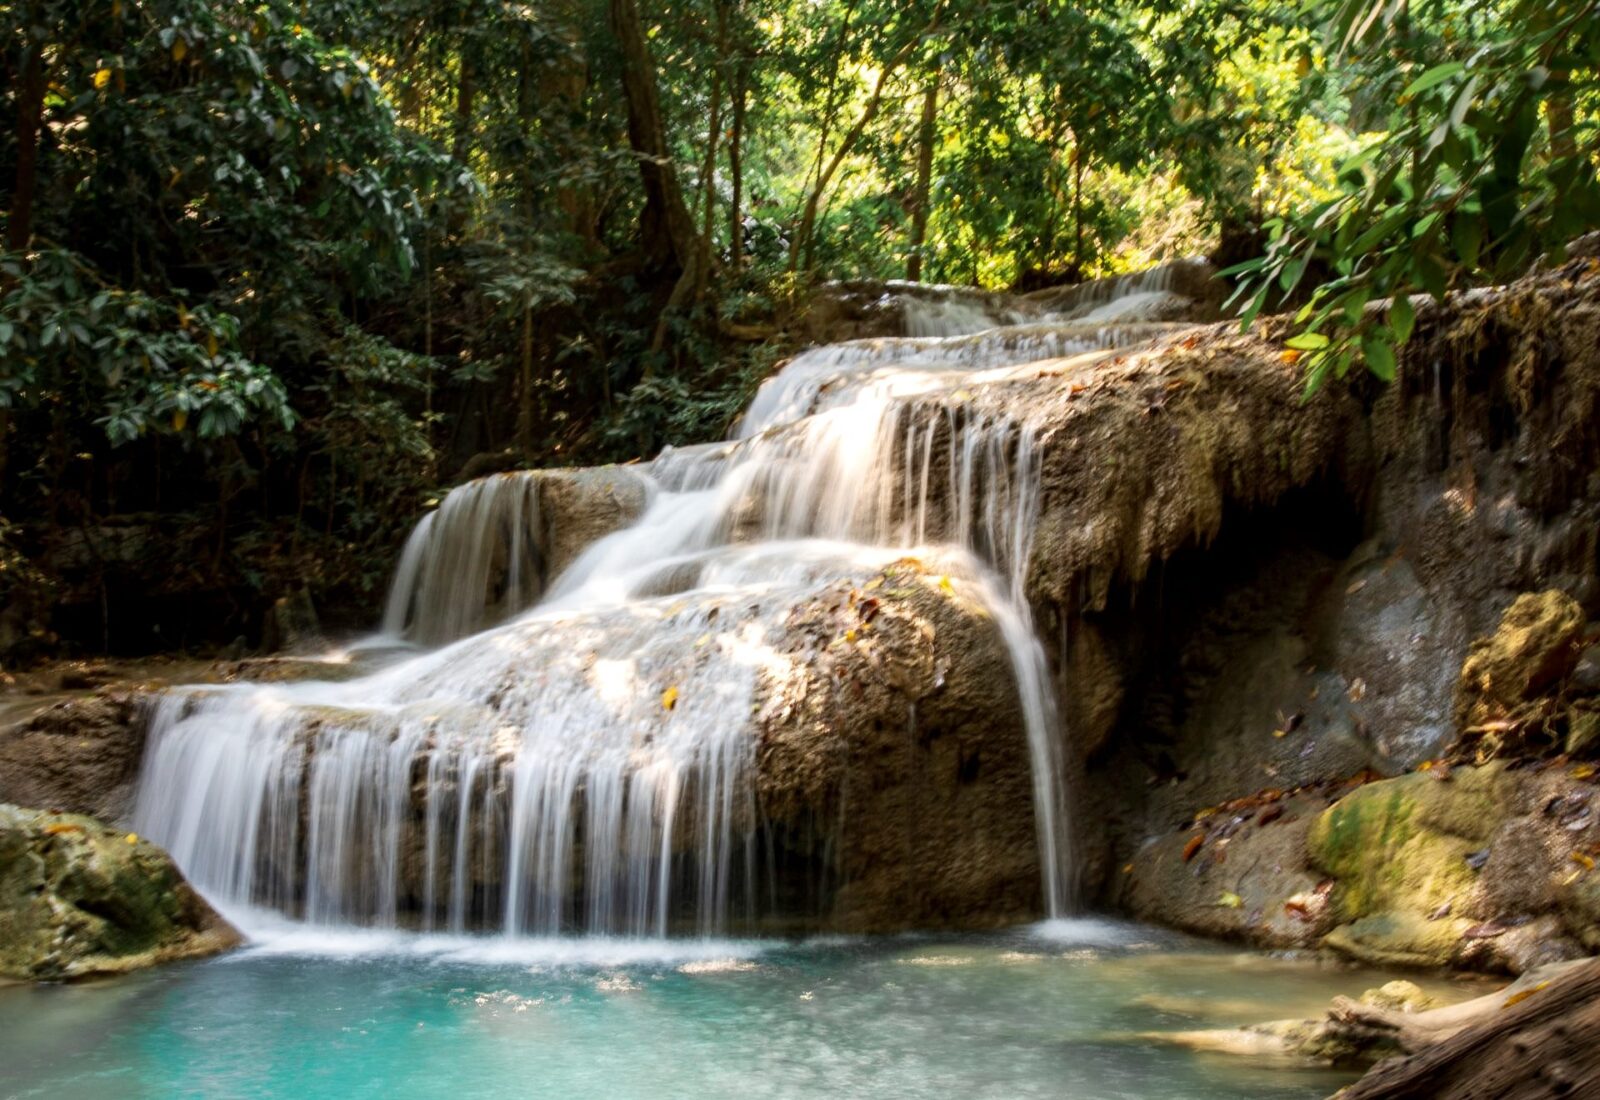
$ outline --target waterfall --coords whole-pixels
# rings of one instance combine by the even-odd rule
[[[1045,902],[1052,916],[1071,907],[1073,870],[1054,696],[1024,594],[1041,491],[1038,432],[980,398],[1036,361],[1148,338],[1159,326],[1110,326],[1095,320],[1005,327],[968,335],[863,341],[806,351],[764,384],[729,442],[668,450],[631,472],[649,485],[637,519],[592,543],[552,576],[535,474],[499,475],[459,487],[417,525],[400,558],[384,629],[436,647],[350,682],[190,687],[165,695],[154,712],[135,819],[138,829],[165,845],[197,885],[224,902],[269,906],[318,922],[450,929],[497,928],[511,934],[720,932],[760,909],[765,870],[760,817],[754,798],[752,716],[764,679],[787,660],[772,648],[795,602],[842,576],[858,583],[913,549],[951,563],[986,606],[1011,657],[1033,764],[1034,808]]]

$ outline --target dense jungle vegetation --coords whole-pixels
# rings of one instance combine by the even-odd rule
[[[495,468],[627,460],[674,442],[716,437],[791,341],[809,289],[825,279],[897,278],[1023,289],[1064,284],[1200,253],[1229,269],[1245,319],[1288,302],[1302,313],[1285,355],[1302,356],[1311,385],[1356,366],[1389,376],[1413,323],[1409,292],[1438,293],[1518,272],[1600,221],[1600,8],[1587,0],[1315,0],[1304,6],[1245,0],[343,0],[224,3],[208,0],[16,0],[0,9],[0,212],[0,651],[16,656],[56,646],[162,649],[256,631],[271,600],[309,585],[325,608],[367,615],[407,526],[454,479]]]

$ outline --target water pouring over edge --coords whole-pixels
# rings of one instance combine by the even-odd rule
[[[906,337],[817,347],[796,357],[761,387],[729,442],[667,450],[650,463],[614,472],[642,483],[645,507],[633,523],[596,541],[552,577],[547,574],[537,473],[499,475],[461,485],[419,523],[404,546],[376,645],[409,647],[405,655],[357,681],[183,687],[161,698],[154,711],[134,823],[165,846],[199,888],[226,906],[268,908],[317,925],[539,935],[723,935],[758,908],[764,873],[750,716],[763,678],[781,672],[773,644],[787,609],[826,582],[864,577],[911,552],[935,558],[970,583],[997,626],[1014,670],[1032,763],[1034,811],[1047,916],[1071,911],[1074,876],[1054,698],[1024,592],[1039,498],[1039,442],[1032,426],[964,404],[964,395],[1033,363],[1141,341],[1150,331],[1138,321],[1169,296],[1163,285],[1127,279],[1068,319],[997,316],[965,301],[909,300]]]

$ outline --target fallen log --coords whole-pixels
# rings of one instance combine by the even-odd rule
[[[1390,1035],[1401,1050],[1414,1052],[1378,1063],[1364,1078],[1338,1094],[1341,1100],[1538,1100],[1553,1097],[1600,1097],[1600,959],[1591,959],[1538,971],[1499,993],[1433,1012],[1404,1014],[1345,1001],[1337,1002],[1329,1017],[1351,1031]]]

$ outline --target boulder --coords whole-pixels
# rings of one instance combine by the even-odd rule
[[[124,686],[58,702],[0,731],[0,802],[86,814],[109,820],[121,818],[129,809],[144,747],[145,723],[141,696]]]
[[[859,588],[847,582],[826,588],[792,610],[762,691],[756,788],[763,816],[784,835],[831,854],[824,872],[837,886],[819,914],[822,925],[841,932],[996,926],[1032,918],[1040,913],[1040,868],[1034,818],[1032,765],[1010,660],[995,623],[968,581],[944,578],[909,560],[889,567]]]
[[[1371,965],[1462,968],[1518,973],[1600,948],[1600,795],[1591,766],[1510,766],[1496,761],[1481,768],[1435,766],[1425,771],[1342,789],[1330,785],[1291,793],[1271,792],[1210,809],[1197,822],[1151,840],[1125,867],[1116,899],[1136,915],[1183,929],[1269,947],[1322,947]]]
[[[1465,731],[1502,721],[1512,721],[1524,713],[1527,705],[1570,676],[1579,663],[1586,620],[1581,606],[1568,594],[1553,589],[1519,595],[1505,612],[1494,634],[1475,642],[1461,669],[1456,721]]]
[[[1313,947],[1334,925],[1328,897],[1333,883],[1307,863],[1306,834],[1326,802],[1310,793],[1209,814],[1195,825],[1153,840],[1121,870],[1120,903],[1138,917],[1199,934],[1276,948]]]
[[[0,981],[64,980],[129,971],[162,962],[214,954],[240,943],[239,934],[190,888],[166,853],[142,838],[107,827],[93,818],[0,805]]]

